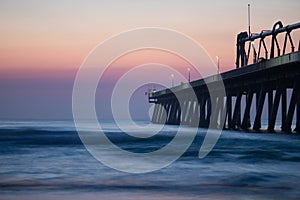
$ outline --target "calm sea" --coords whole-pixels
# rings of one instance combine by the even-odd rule
[[[170,199],[300,199],[300,136],[289,134],[261,134],[230,131],[223,131],[221,137],[211,153],[203,159],[198,158],[199,149],[206,131],[200,128],[193,143],[184,155],[177,161],[165,168],[154,172],[143,174],[130,174],[114,170],[105,166],[91,156],[84,147],[75,129],[72,121],[0,121],[0,199],[110,199],[159,199],[163,200]],[[124,134],[110,121],[106,121],[101,123],[104,130],[114,137],[124,149],[144,150],[148,147],[155,150],[160,148],[170,142],[176,132],[176,126],[165,126],[160,133],[160,137],[141,140],[132,140]],[[147,122],[140,121],[139,125],[146,125]]]

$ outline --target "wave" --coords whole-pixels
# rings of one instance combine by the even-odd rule
[[[254,134],[244,133],[236,134],[236,132],[229,131],[225,131],[222,135],[214,149],[210,154],[210,157],[219,158],[226,156],[229,158],[238,160],[241,162],[251,162],[265,160],[263,161],[273,160],[300,161],[300,156],[297,155],[300,150],[299,136],[264,134]],[[83,147],[82,141],[76,131],[48,130],[40,130],[37,128],[19,128],[17,129],[0,129],[0,142],[3,147],[22,147],[39,148],[45,146],[64,146],[79,146]],[[128,135],[118,130],[113,131],[111,129],[106,135],[113,143],[124,149],[129,151],[143,153],[157,150],[165,146],[173,139],[176,134],[176,132],[168,130],[164,130],[160,133],[149,138],[136,138]],[[206,132],[199,130],[192,144],[183,156],[190,157],[197,157],[199,149],[203,141]],[[181,141],[184,142],[184,136]],[[278,137],[275,141],[274,137]]]
[[[254,195],[255,199],[260,199],[260,194],[271,199],[288,197],[293,200],[299,197],[298,183],[300,179],[299,166],[300,136],[284,134],[262,134],[244,133],[232,131],[223,131],[219,140],[213,150],[203,160],[198,158],[199,149],[206,133],[206,129],[200,129],[191,145],[178,161],[163,169],[147,174],[135,175],[118,172],[103,165],[94,159],[85,149],[72,123],[61,122],[51,126],[51,122],[36,124],[31,122],[31,124],[3,124],[0,128],[0,194],[16,192],[23,194],[27,191],[67,191],[75,194],[85,192],[99,193],[104,192],[114,193],[111,191],[123,192],[127,195],[139,191],[149,194],[164,192],[169,192],[178,196],[183,194],[204,197],[214,194],[231,199],[230,194],[236,194],[238,200],[242,196],[246,198],[249,194]],[[113,124],[107,122],[104,127],[105,132],[112,142],[126,150],[134,152],[145,152],[154,151],[168,144],[176,134],[176,127],[170,126],[165,126],[158,135],[147,138],[135,138],[124,133]],[[118,162],[122,162],[122,158],[111,158]],[[189,135],[189,128],[184,131]],[[162,155],[162,159],[169,155]]]

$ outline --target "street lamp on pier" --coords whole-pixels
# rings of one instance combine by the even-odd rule
[[[171,74],[171,79],[172,87],[174,87],[174,74]]]
[[[188,72],[188,81],[190,84],[190,68],[187,68]]]
[[[218,67],[217,71],[218,75],[220,72],[219,59],[220,61],[219,56],[216,56],[217,60],[217,69]]]

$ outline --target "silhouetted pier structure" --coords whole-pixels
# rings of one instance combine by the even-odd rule
[[[150,103],[155,103],[152,119],[152,123],[160,123],[173,124],[177,125],[182,124],[207,128],[210,124],[214,124],[214,128],[224,128],[240,130],[245,130],[252,129],[258,132],[261,128],[261,121],[263,110],[266,104],[268,115],[268,125],[267,130],[274,133],[279,107],[281,105],[281,130],[285,132],[291,132],[293,119],[295,114],[296,124],[293,131],[300,132],[300,57],[299,44],[296,52],[291,35],[291,31],[300,27],[300,23],[293,24],[283,27],[281,22],[277,22],[271,31],[264,31],[259,34],[253,34],[249,36],[247,32],[240,33],[237,37],[237,48],[236,69],[220,74],[218,74],[168,89],[150,93],[148,97]],[[209,84],[211,89],[215,83],[217,86],[219,81],[223,81],[226,94],[222,96],[218,96],[218,86],[213,92],[217,95],[210,95],[208,88]],[[281,33],[285,33],[283,48],[281,53],[277,35]],[[271,36],[270,55],[268,55],[268,50],[264,38]],[[189,95],[187,91],[191,86],[196,95]],[[253,44],[253,40],[259,40],[259,45],[257,50]],[[252,53],[253,63],[248,65],[251,52]],[[287,99],[287,91],[289,89],[292,95]],[[286,53],[288,44],[290,48],[290,52]],[[262,49],[264,50],[264,56],[260,57]],[[224,125],[220,122],[222,118],[225,119]],[[250,111],[254,117],[251,119]],[[211,107],[213,101],[215,106]]]

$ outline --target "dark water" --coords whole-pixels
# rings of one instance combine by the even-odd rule
[[[185,154],[177,161],[165,168],[154,172],[143,174],[129,174],[106,167],[91,156],[84,147],[71,121],[44,121],[18,122],[0,121],[0,199],[300,199],[300,136],[284,134],[263,134],[245,133],[230,131],[223,131],[221,137],[211,153],[203,159],[198,158],[199,149],[206,131],[200,129],[193,143]],[[158,149],[167,144],[173,137],[176,132],[176,128],[172,126],[165,126],[158,136],[148,140],[135,140],[123,134],[110,122],[104,122],[104,128],[111,136],[115,143],[128,150],[139,151],[150,151]],[[138,122],[142,125],[146,122]]]

